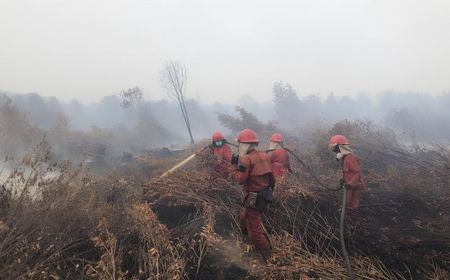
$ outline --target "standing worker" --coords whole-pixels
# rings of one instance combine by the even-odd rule
[[[291,167],[289,158],[289,154],[283,147],[283,139],[282,134],[276,133],[272,135],[269,146],[270,159],[272,164],[273,169],[273,173],[277,180],[279,182],[283,181],[290,171],[291,173]]]
[[[240,214],[240,226],[243,233],[248,235],[249,239],[254,245],[266,262],[272,257],[272,251],[270,245],[264,234],[261,217],[262,212],[266,209],[266,204],[272,202],[273,199],[272,192],[275,186],[275,178],[273,175],[270,159],[266,153],[261,151],[255,150],[259,143],[256,133],[252,130],[247,128],[243,130],[238,134],[239,152],[239,156],[233,156],[232,164],[237,165],[237,169],[232,173],[234,178],[244,189],[243,209]]]
[[[228,177],[229,173],[229,168],[231,163],[232,155],[232,151],[230,147],[226,143],[226,141],[222,133],[218,131],[213,133],[212,138],[211,152],[213,153],[217,160],[214,164],[214,170],[218,173],[224,178]]]
[[[349,146],[349,143],[345,136],[341,135],[335,135],[330,138],[329,145],[333,152],[337,153],[336,159],[342,162],[343,177],[341,180],[341,182],[347,190],[347,208],[352,209],[357,209],[359,206],[361,193],[365,188],[364,180],[361,173],[360,164],[359,158],[352,151]]]

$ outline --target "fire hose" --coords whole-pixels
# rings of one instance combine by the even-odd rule
[[[179,163],[177,164],[169,170],[162,174],[158,179],[159,179],[163,178],[177,170],[185,165],[193,159],[195,158],[196,154],[195,154],[190,155],[190,156]]]
[[[343,198],[340,221],[340,239],[341,247],[344,257],[346,264],[346,269],[349,276],[349,279],[354,280],[354,275],[351,266],[350,258],[346,247],[345,240],[344,231],[345,213],[346,205],[347,189],[343,184],[337,188],[331,188],[326,185],[319,180],[314,174],[311,169],[307,166],[303,160],[292,151],[290,149],[284,148],[287,151],[298,161],[302,164],[302,165],[318,184],[328,190],[334,191],[338,191],[343,188]],[[169,170],[162,174],[158,179],[165,177],[175,171],[182,167],[195,158],[196,154],[192,154],[187,158],[176,165]],[[225,142],[233,146],[238,147],[238,145],[227,141]]]
[[[352,270],[351,265],[350,257],[347,250],[345,242],[344,228],[347,193],[347,188],[342,184],[337,188],[331,188],[326,185],[319,180],[312,171],[299,156],[297,156],[294,152],[289,149],[283,147],[286,151],[290,153],[298,162],[300,162],[314,180],[321,186],[328,190],[333,191],[338,191],[343,188],[342,209],[341,208],[340,226],[340,240],[342,252],[343,253],[346,265],[346,269],[349,276],[349,279],[354,280],[354,275]]]
[[[304,161],[291,150],[287,148],[283,147],[283,149],[284,149],[292,155],[307,171],[310,176],[314,179],[314,181],[322,187],[328,190],[333,191],[338,191],[342,189],[343,187],[342,185],[337,188],[332,188],[323,183],[314,173]]]
[[[346,264],[346,269],[349,276],[349,279],[354,280],[354,275],[351,267],[351,263],[349,255],[346,246],[345,242],[344,229],[345,214],[346,206],[347,188],[343,186],[343,196],[340,223],[340,237],[341,247],[344,257]]]
[[[304,161],[291,150],[287,148],[283,147],[289,153],[304,167],[317,184],[326,189],[332,191],[338,191],[343,189],[343,194],[341,214],[340,221],[340,239],[341,247],[344,258],[346,265],[346,269],[349,276],[349,279],[354,280],[354,275],[351,267],[351,263],[347,248],[346,248],[344,231],[345,221],[345,216],[347,193],[347,188],[342,184],[337,188],[332,188],[323,183],[314,173]],[[225,142],[235,147],[239,147],[238,145],[227,141]]]
[[[165,177],[179,169],[184,166],[189,162],[195,158],[196,157],[196,153],[192,154],[188,157],[174,166],[170,169],[158,177],[158,180]],[[201,150],[205,150],[211,146],[207,145]]]
[[[331,191],[338,191],[342,189],[343,187],[344,186],[340,186],[337,188],[332,188],[328,186],[322,182],[320,180],[303,160],[298,156],[291,150],[287,148],[283,147],[283,149],[284,149],[288,152],[305,168],[309,174],[314,180],[315,182],[324,188]],[[237,144],[227,141],[224,142],[235,147],[240,147]],[[269,150],[265,152],[269,152],[271,150]]]

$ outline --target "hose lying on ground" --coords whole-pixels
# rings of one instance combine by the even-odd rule
[[[344,257],[346,264],[346,269],[349,276],[349,279],[353,280],[355,279],[353,273],[351,266],[350,258],[346,247],[344,233],[344,229],[345,215],[346,205],[347,189],[343,184],[336,188],[331,188],[323,183],[316,177],[312,171],[295,153],[288,149],[284,148],[287,151],[298,161],[304,166],[307,171],[314,179],[317,183],[323,187],[328,190],[334,191],[338,191],[343,188],[343,199],[341,212],[340,225],[340,238],[341,246]]]
[[[314,180],[321,186],[328,190],[333,191],[338,191],[343,188],[343,199],[341,212],[340,225],[340,238],[341,246],[344,257],[346,264],[346,269],[349,276],[349,279],[353,280],[355,279],[353,273],[351,266],[350,258],[346,247],[344,234],[344,230],[345,214],[346,204],[347,190],[343,184],[336,188],[331,188],[326,185],[319,180],[305,162],[291,150],[283,147],[286,151],[290,153],[298,162],[300,162]]]
[[[349,276],[349,279],[353,280],[355,279],[353,273],[351,266],[350,258],[346,247],[344,235],[344,230],[345,214],[346,206],[347,188],[343,187],[343,199],[341,212],[340,225],[340,239],[342,251],[345,259],[347,272]]]
[[[312,171],[295,153],[288,149],[284,148],[287,151],[298,161],[304,166],[307,171],[314,179],[318,184],[327,189],[333,191],[337,191],[343,188],[343,199],[341,212],[340,225],[340,239],[342,250],[346,264],[347,272],[349,276],[349,279],[353,280],[355,279],[351,268],[351,264],[349,255],[345,244],[344,231],[345,213],[346,205],[347,189],[342,185],[338,188],[331,188],[323,183],[316,177]],[[158,179],[162,178],[175,171],[185,165],[190,161],[195,158],[195,154],[193,154],[160,176]],[[229,142],[225,142],[234,146],[239,146]]]

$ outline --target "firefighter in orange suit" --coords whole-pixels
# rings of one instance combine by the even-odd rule
[[[244,129],[238,134],[239,152],[239,156],[233,156],[232,163],[237,164],[237,168],[233,172],[233,176],[236,181],[243,186],[245,196],[243,200],[244,207],[240,214],[240,223],[242,231],[247,234],[250,240],[266,261],[270,259],[272,252],[271,247],[264,233],[262,225],[261,214],[265,209],[267,204],[273,201],[272,192],[275,186],[275,178],[272,172],[272,167],[268,155],[264,152],[256,150],[259,141],[255,132],[250,129]]]

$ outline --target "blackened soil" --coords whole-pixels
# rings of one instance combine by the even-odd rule
[[[196,209],[194,205],[178,205],[170,206],[160,204],[162,205],[156,205],[152,207],[161,223],[165,224],[169,228],[167,229],[172,229],[180,225],[184,222],[196,212]]]

